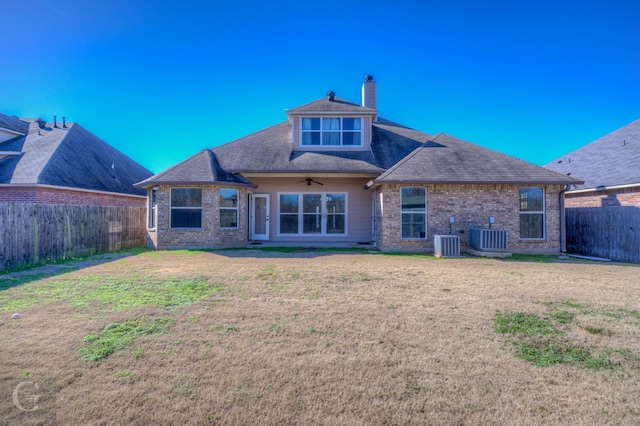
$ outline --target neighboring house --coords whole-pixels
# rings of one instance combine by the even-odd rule
[[[509,251],[536,253],[559,253],[562,249],[561,199],[563,189],[580,181],[444,134],[429,135],[386,120],[378,116],[376,105],[376,82],[368,75],[362,87],[362,106],[339,98],[331,91],[326,97],[287,111],[288,120],[258,132],[212,149],[207,149],[136,185],[149,191],[148,246],[157,249],[243,246],[253,242],[321,244],[358,243],[374,244],[382,251],[434,251],[434,234],[454,233],[460,236],[463,249],[469,245],[469,229],[475,227],[487,228],[492,217],[493,227],[507,230]]]
[[[638,119],[545,165],[545,167],[560,173],[583,180],[584,184],[565,193],[566,207],[634,206],[640,208],[640,119]]]
[[[146,206],[146,191],[135,188],[134,184],[153,175],[150,171],[115,149],[79,125],[65,121],[48,123],[41,119],[21,119],[0,113],[0,202],[24,202],[46,204],[78,204],[112,206]]]

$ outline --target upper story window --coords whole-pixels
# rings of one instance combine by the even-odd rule
[[[301,145],[306,146],[362,146],[362,119],[359,117],[302,117],[301,141]]]

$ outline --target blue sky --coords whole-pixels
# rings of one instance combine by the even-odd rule
[[[382,117],[431,134],[442,132],[541,165],[640,117],[640,2],[626,0],[556,1],[325,1],[321,2],[285,1],[261,2],[237,0],[222,4],[212,1],[91,0],[21,0],[2,5],[0,93],[0,112],[21,117],[41,117],[52,122],[54,114],[78,123],[151,170],[158,172],[208,147],[213,147],[286,120],[285,110],[321,98],[331,89],[340,97],[360,103],[363,75],[372,74],[378,83],[378,111]]]

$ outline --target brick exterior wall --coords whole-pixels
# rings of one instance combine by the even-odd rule
[[[508,234],[508,251],[524,253],[556,254],[560,252],[560,231],[559,194],[563,187],[557,185],[544,187],[545,195],[545,240],[521,240],[519,236],[519,189],[522,185],[425,185],[427,197],[427,238],[423,240],[404,240],[401,236],[401,214],[400,185],[384,185],[376,190],[376,203],[377,247],[383,251],[419,251],[434,252],[433,239],[434,234],[449,234],[449,217],[454,215],[455,221],[452,227],[453,234],[460,236],[462,250],[469,249],[469,229],[473,227],[488,228],[489,216],[495,217],[494,229],[506,229]]]
[[[220,187],[215,185],[180,185],[172,186],[162,185],[157,188],[156,228],[147,230],[147,243],[149,248],[156,249],[177,249],[189,248],[194,249],[236,247],[246,246],[248,240],[248,198],[249,190],[245,188],[238,188],[238,229],[221,229],[219,221],[219,193]],[[202,188],[202,216],[201,229],[171,229],[170,225],[171,211],[170,206],[171,188],[182,188],[181,187]]]
[[[32,186],[34,187],[6,186],[0,188],[0,202],[14,202],[44,204],[94,205],[103,206],[146,207],[146,201],[144,197],[131,196],[83,191],[78,190]]]
[[[628,188],[613,189],[601,191],[586,192],[570,194],[565,194],[565,206],[568,208],[593,207],[612,206],[625,206],[640,207],[640,184],[638,187]]]

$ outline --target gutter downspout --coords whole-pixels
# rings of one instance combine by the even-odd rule
[[[565,201],[564,197],[565,193],[569,188],[571,186],[566,185],[564,189],[559,192],[560,221],[560,249],[562,255],[566,255],[567,251],[566,246],[566,222]]]

